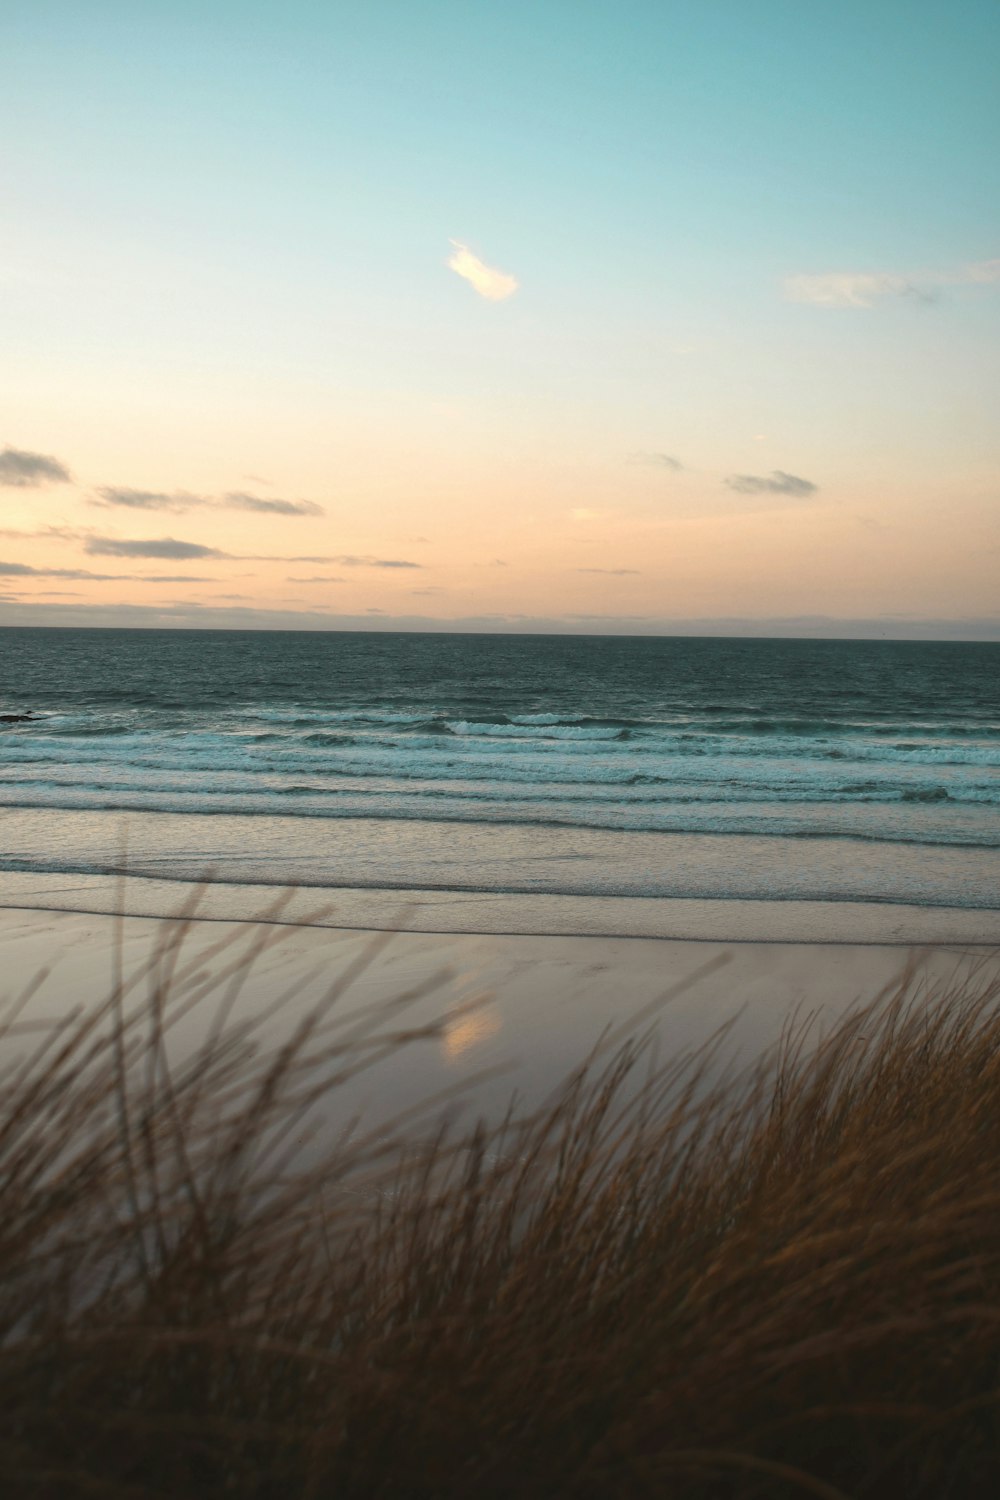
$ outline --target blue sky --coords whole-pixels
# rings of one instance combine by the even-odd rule
[[[163,514],[109,514],[101,489],[210,496],[252,487],[324,509],[296,532],[309,555],[420,553],[426,614],[550,617],[568,629],[583,614],[661,620],[790,616],[952,618],[1000,615],[987,561],[996,538],[1000,351],[1000,8],[995,4],[640,3],[410,0],[406,3],[30,3],[4,6],[0,263],[0,451],[57,456],[72,482],[0,488],[1,559],[40,570],[7,585],[0,618],[54,618],[94,608],[226,610],[195,583],[179,598],[132,576],[48,591],[43,581],[76,566],[95,525],[130,540],[163,538]],[[326,591],[289,585],[284,538],[217,505],[167,511],[174,534],[225,554],[224,584],[246,550],[267,558],[241,574],[252,609],[411,617],[415,601],[376,571]],[[518,283],[512,294],[490,301],[446,268],[455,240]],[[813,487],[793,500],[773,475],[792,474]],[[771,483],[754,491],[728,483],[742,474]]]

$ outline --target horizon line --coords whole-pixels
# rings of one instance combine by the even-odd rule
[[[904,644],[977,644],[1000,645],[1000,621],[915,620],[875,629],[871,619],[816,620],[811,632],[802,618],[791,616],[761,620],[761,630],[705,629],[590,630],[566,628],[499,628],[486,626],[461,628],[376,625],[369,623],[342,626],[163,623],[159,624],[102,622],[89,624],[52,622],[0,622],[0,630],[23,631],[29,630],[75,632],[80,631],[188,634],[321,635],[392,635],[604,640],[751,640],[889,642]],[[930,634],[936,625],[964,630],[964,634]],[[780,626],[784,619],[789,627],[798,625],[804,634],[766,628]],[[845,633],[836,629],[839,625],[848,630],[852,625],[869,628],[869,633]],[[690,626],[711,623],[692,619]],[[719,619],[719,627],[731,622]],[[755,621],[740,621],[751,627]]]

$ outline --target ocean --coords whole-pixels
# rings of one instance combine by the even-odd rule
[[[864,641],[6,628],[0,642],[0,870],[41,874],[131,874],[169,880],[213,877],[231,883],[364,889],[781,901],[886,902],[928,907],[1000,908],[1000,644]]]

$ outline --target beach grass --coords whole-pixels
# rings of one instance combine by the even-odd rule
[[[654,1028],[608,1034],[541,1108],[513,1105],[501,1122],[474,1124],[446,1098],[374,1131],[337,1109],[344,1083],[402,1049],[433,1040],[455,1017],[409,1024],[426,991],[394,996],[362,1016],[344,1002],[364,956],[305,1017],[279,996],[272,1012],[247,1018],[240,994],[268,930],[190,958],[180,919],[137,977],[116,983],[103,1006],[37,1022],[29,993],[8,1006],[0,1039],[0,1465],[4,1495],[15,1497],[291,1497],[990,1496],[1000,1481],[1000,985],[985,971],[930,991],[910,976],[824,1032],[803,1013],[749,1073],[725,1067],[726,1032],[691,1057],[663,1059]],[[201,1016],[199,1045],[182,1049],[176,1038]]]

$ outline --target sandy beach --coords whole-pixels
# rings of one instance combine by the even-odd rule
[[[919,983],[945,982],[977,968],[1000,965],[988,927],[991,914],[797,903],[596,902],[538,896],[529,902],[473,901],[372,892],[273,891],[254,887],[189,887],[177,882],[5,875],[0,886],[0,995],[9,1002],[47,971],[28,1008],[33,1019],[56,1020],[74,1005],[97,1002],[107,994],[117,963],[140,999],[151,954],[179,931],[177,914],[189,903],[196,913],[183,938],[184,963],[200,973],[220,972],[235,954],[261,942],[239,998],[241,1013],[267,1012],[288,996],[278,1026],[316,1002],[340,976],[356,970],[339,1004],[372,1013],[404,994],[417,996],[404,1008],[409,1028],[450,1017],[442,1034],[380,1064],[378,1076],[353,1086],[343,1105],[383,1118],[451,1087],[469,1091],[478,1109],[501,1108],[515,1088],[523,1098],[538,1099],[554,1088],[607,1028],[646,1024],[655,1011],[663,1055],[677,1055],[700,1045],[727,1023],[726,1057],[747,1063],[775,1039],[793,1014],[827,1025],[855,1004],[869,1000],[909,968]],[[193,1043],[211,1010],[212,998],[186,1025]],[[502,922],[535,924],[536,930],[489,931]],[[619,935],[601,934],[602,917]],[[637,936],[620,935],[630,921]]]

